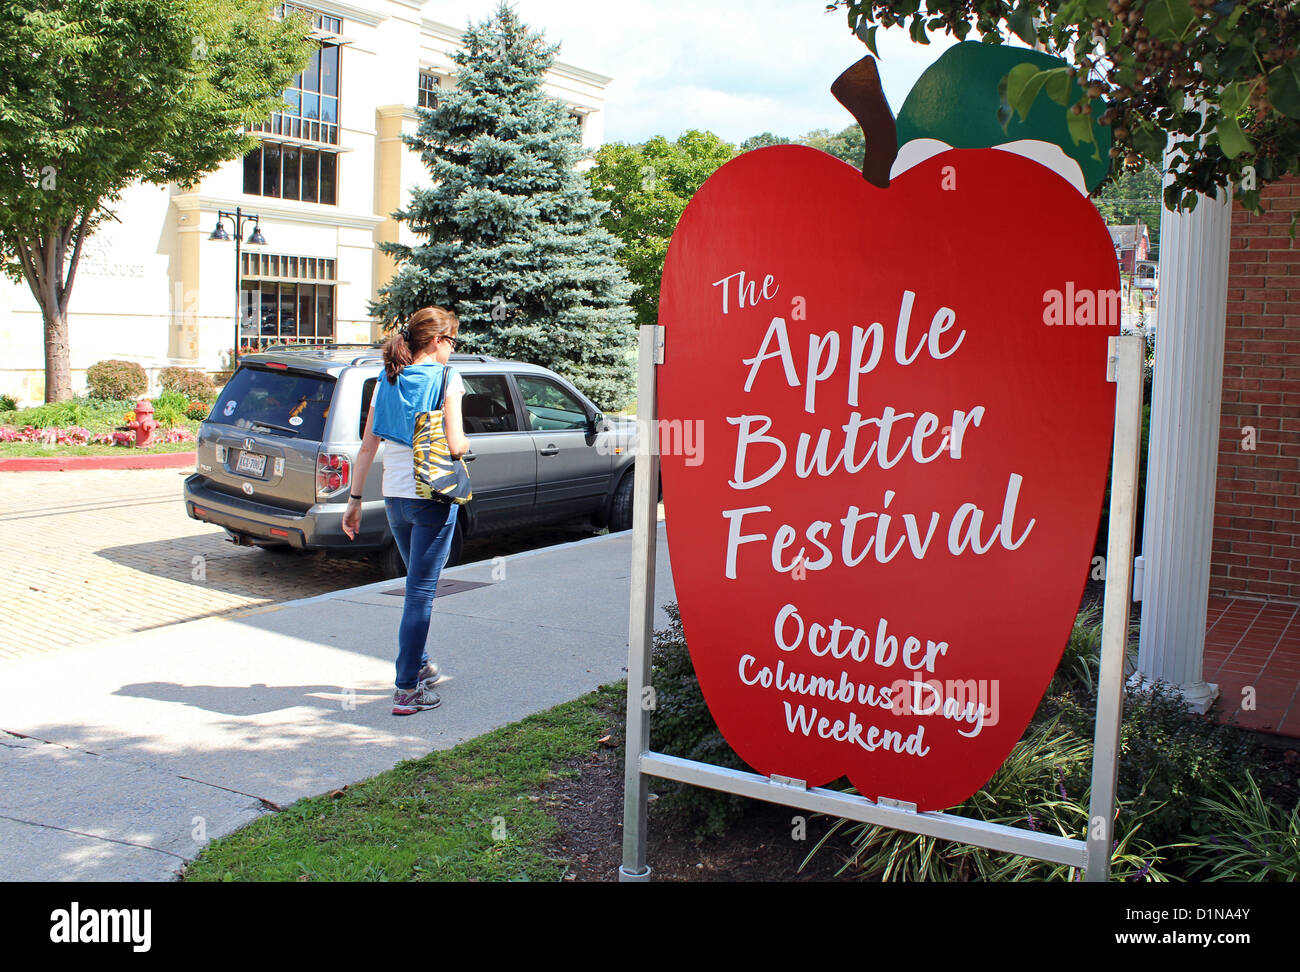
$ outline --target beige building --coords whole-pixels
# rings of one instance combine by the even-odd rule
[[[376,248],[379,241],[411,241],[389,214],[405,204],[410,187],[429,180],[426,168],[399,136],[417,129],[416,109],[455,84],[452,55],[461,44],[461,29],[437,21],[438,0],[361,0],[355,3],[321,0],[304,5],[314,14],[319,51],[285,96],[285,108],[259,127],[260,147],[244,159],[226,163],[187,192],[173,186],[134,185],[113,208],[117,216],[88,241],[74,283],[69,319],[73,388],[82,393],[87,366],[110,357],[139,361],[152,376],[168,365],[220,370],[234,344],[236,324],[236,251],[230,219],[223,223],[231,241],[210,240],[220,211],[255,212],[264,245],[242,244],[239,303],[241,348],[282,340],[368,342],[378,335],[366,306],[392,274],[392,262]],[[27,404],[44,399],[43,328],[38,306],[25,285],[0,280],[0,390]],[[606,76],[557,61],[547,77],[546,92],[568,104],[589,147],[601,144]]]

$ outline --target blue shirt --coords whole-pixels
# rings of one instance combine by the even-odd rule
[[[416,415],[422,412],[433,411],[441,407],[440,397],[444,368],[451,368],[435,362],[422,365],[408,365],[399,373],[396,384],[391,384],[383,373],[377,383],[373,411],[373,432],[378,437],[411,447]],[[457,379],[456,372],[452,369],[448,384],[450,389]]]

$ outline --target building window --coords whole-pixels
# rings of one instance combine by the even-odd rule
[[[323,39],[304,72],[295,76],[292,86],[284,91],[284,105],[263,122],[250,126],[250,130],[270,137],[244,158],[244,192],[249,194],[336,205],[337,155],[329,147],[339,143],[339,84],[340,46]],[[335,35],[342,29],[342,20],[290,4],[280,4],[276,12],[281,17],[291,10],[305,10],[311,15],[313,31]]]
[[[422,108],[435,109],[438,105],[438,91],[440,87],[440,79],[437,75],[430,72],[421,71],[419,75],[418,106]]]
[[[244,157],[244,193],[332,205],[337,205],[337,153],[296,144],[267,141]]]
[[[252,131],[330,145],[339,144],[339,88],[340,46],[325,38],[304,71],[295,76],[292,87],[286,89],[283,96],[285,104],[265,121],[250,127]],[[304,10],[311,15],[314,32],[330,35],[335,41],[342,26],[341,18],[332,17],[289,4],[282,4],[277,10],[280,17],[290,10]]]
[[[579,134],[582,135],[584,131],[585,114],[577,112],[570,112],[569,116],[570,120],[576,124]]]
[[[255,349],[278,343],[327,343],[334,341],[335,296],[336,280],[334,259],[253,252],[243,252],[241,256],[241,350]]]

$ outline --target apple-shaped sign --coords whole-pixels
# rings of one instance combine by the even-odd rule
[[[929,158],[879,189],[845,162],[805,146],[778,146],[745,153],[718,169],[686,207],[667,253],[660,300],[666,358],[657,370],[658,417],[667,536],[684,632],[709,709],[729,744],[754,770],[822,785],[845,775],[863,796],[907,801],[926,811],[959,804],[986,782],[1020,738],[1058,664],[1080,602],[1099,519],[1110,455],[1115,386],[1106,380],[1107,338],[1118,333],[1118,271],[1109,234],[1093,205],[1060,176],[1032,160],[994,149],[954,149]]]

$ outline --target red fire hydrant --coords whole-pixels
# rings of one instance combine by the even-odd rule
[[[135,445],[138,449],[154,445],[153,435],[160,425],[153,419],[154,411],[152,403],[147,399],[138,399],[134,413],[134,418],[131,422],[127,423],[127,427],[134,430],[136,438]]]

